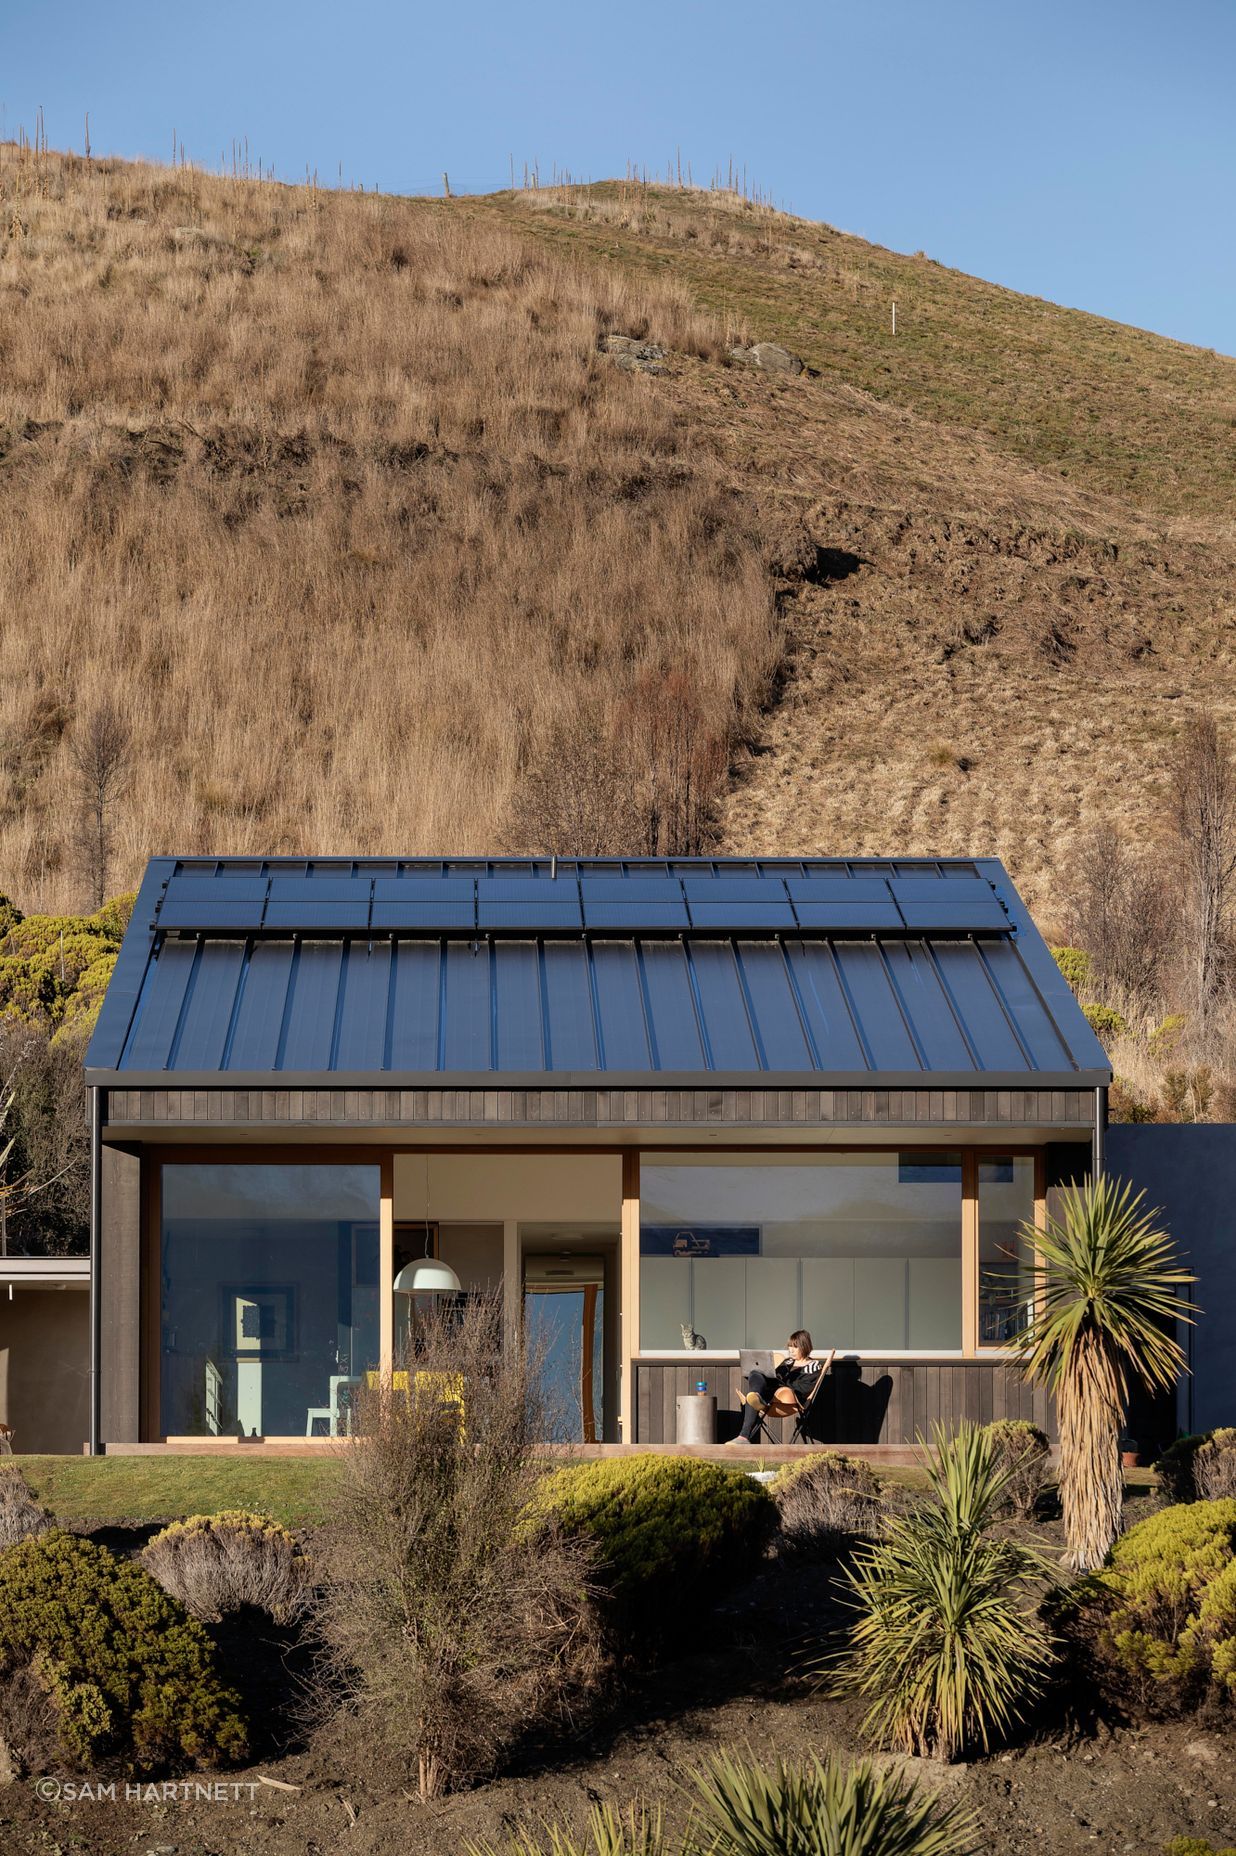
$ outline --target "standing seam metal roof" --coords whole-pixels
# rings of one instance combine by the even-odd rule
[[[1088,1085],[1110,1081],[1106,1057],[1002,867],[993,860],[156,860],[148,868],[87,1058],[88,1081],[137,1085],[386,1084],[669,1084]]]

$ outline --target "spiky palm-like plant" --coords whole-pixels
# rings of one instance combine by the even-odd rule
[[[1014,1341],[1023,1375],[1055,1393],[1059,1430],[1059,1482],[1069,1566],[1083,1572],[1101,1566],[1120,1529],[1122,1493],[1119,1435],[1132,1378],[1153,1390],[1168,1390],[1187,1367],[1184,1353],[1168,1327],[1196,1311],[1180,1292],[1195,1279],[1179,1265],[1173,1243],[1129,1183],[1105,1176],[1061,1191],[1058,1210],[1040,1233],[1026,1225],[1021,1236],[1040,1253],[1041,1273],[1034,1321]]]
[[[800,1767],[779,1762],[771,1769],[721,1753],[694,1777],[701,1823],[691,1848],[708,1856],[970,1856],[977,1848],[974,1819],[961,1805],[942,1805],[908,1778],[875,1769],[866,1761],[851,1767],[815,1759]]]
[[[910,1513],[889,1520],[882,1538],[858,1550],[846,1576],[858,1615],[845,1653],[824,1663],[837,1686],[859,1695],[869,1703],[861,1728],[873,1739],[907,1752],[949,1760],[1006,1732],[1040,1688],[1051,1649],[1035,1617],[1030,1586],[1047,1572],[1043,1560],[1023,1543],[991,1533],[1009,1479],[992,1438],[971,1424],[952,1434],[934,1429],[935,1459],[926,1463],[932,1497]]]
[[[527,1828],[520,1830],[506,1845],[506,1856],[672,1856],[661,1812],[634,1803],[621,1813],[607,1804],[594,1806],[589,1815],[587,1832],[582,1840],[560,1826],[546,1825],[541,1836]],[[492,1844],[466,1846],[467,1856],[501,1856]],[[679,1840],[673,1856],[691,1856],[685,1837]]]
[[[634,1805],[621,1815],[608,1805],[593,1808],[583,1839],[558,1826],[546,1826],[540,1835],[525,1829],[506,1845],[506,1856],[972,1856],[977,1847],[973,1816],[962,1805],[942,1805],[907,1777],[876,1771],[866,1762],[851,1767],[813,1759],[801,1767],[779,1761],[771,1768],[721,1752],[692,1777],[692,1818],[671,1843],[659,1814]],[[468,1856],[500,1856],[492,1846],[468,1846]]]

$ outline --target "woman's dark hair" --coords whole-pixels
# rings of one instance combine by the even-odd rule
[[[800,1329],[793,1332],[789,1337],[790,1346],[798,1349],[803,1355],[809,1355],[813,1349],[811,1334],[806,1330]]]

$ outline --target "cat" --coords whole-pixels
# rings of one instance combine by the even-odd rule
[[[690,1322],[681,1323],[680,1329],[684,1348],[691,1350],[707,1350],[707,1341],[702,1335],[698,1334]]]

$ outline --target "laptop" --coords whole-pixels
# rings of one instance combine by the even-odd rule
[[[759,1350],[741,1350],[740,1355],[740,1370],[744,1378],[752,1372],[759,1372],[771,1377],[775,1376],[776,1356],[772,1350],[761,1349]]]

